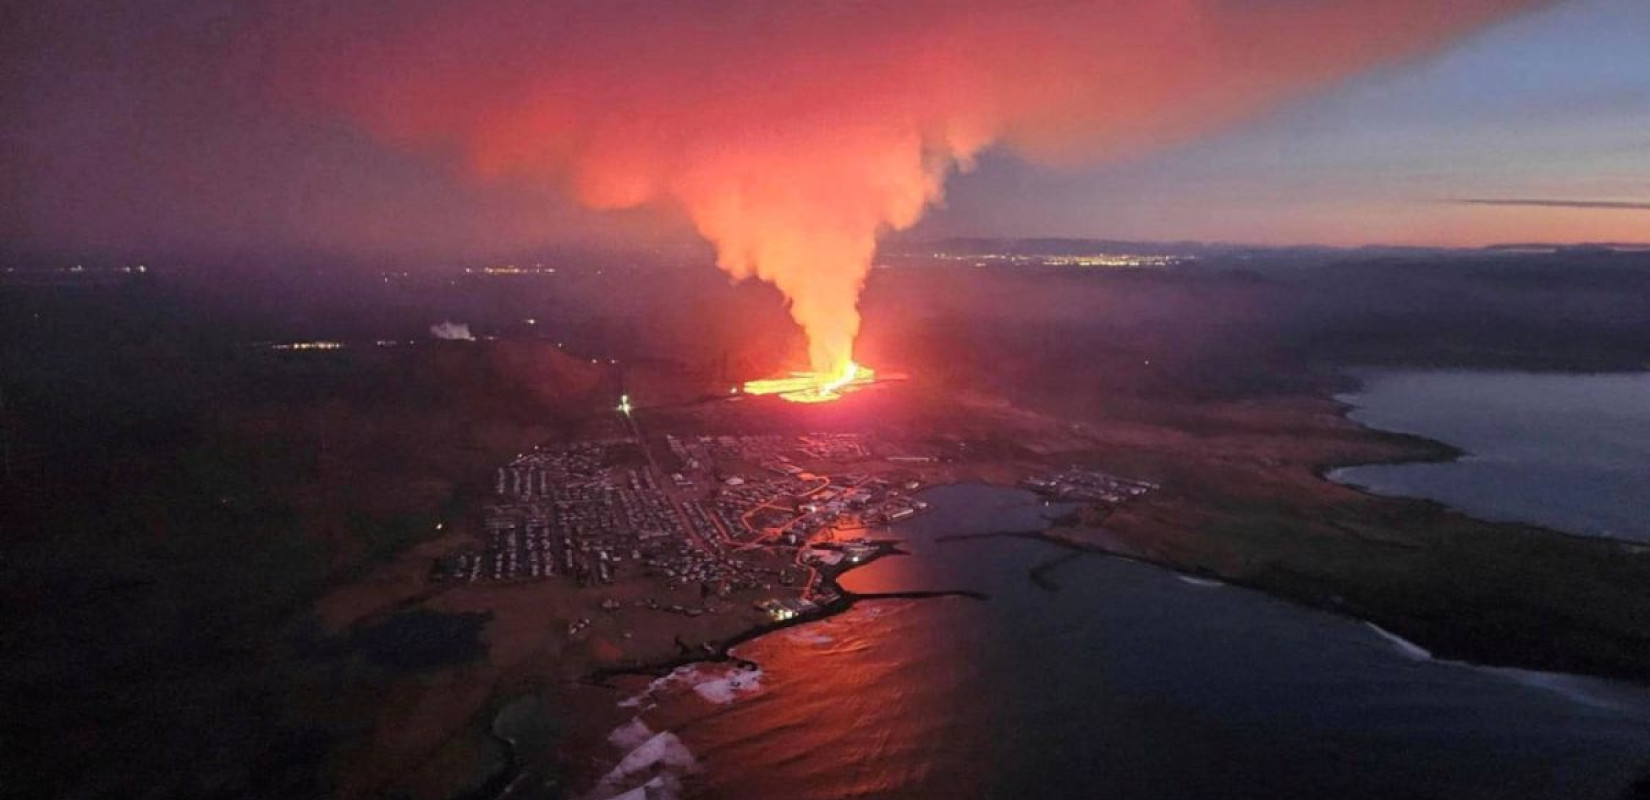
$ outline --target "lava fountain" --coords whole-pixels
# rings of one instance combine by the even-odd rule
[[[785,400],[801,403],[821,403],[839,399],[845,394],[873,382],[875,375],[873,371],[850,361],[842,370],[834,374],[807,371],[791,373],[790,377],[749,381],[743,387],[745,394],[760,395],[777,395]]]

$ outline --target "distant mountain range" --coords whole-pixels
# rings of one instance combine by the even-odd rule
[[[1252,254],[1334,257],[1405,257],[1486,253],[1577,253],[1650,252],[1650,243],[1591,243],[1569,244],[1537,243],[1507,243],[1478,248],[1460,248],[1378,245],[1343,247],[1320,245],[1266,246],[1196,241],[1156,242],[1074,238],[992,238],[956,237],[939,240],[916,242],[892,242],[884,244],[883,251],[890,255],[920,255],[925,254],[968,255],[972,254],[1069,256],[1105,253],[1195,257],[1228,257]]]

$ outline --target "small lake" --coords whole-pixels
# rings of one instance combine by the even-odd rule
[[[1349,417],[1369,427],[1423,436],[1452,445],[1468,453],[1456,462],[1359,466],[1332,471],[1329,477],[1379,494],[1433,499],[1480,518],[1533,523],[1568,532],[1650,542],[1650,373],[1578,375],[1464,371],[1377,371],[1360,374],[1364,388],[1337,398],[1355,407]]]

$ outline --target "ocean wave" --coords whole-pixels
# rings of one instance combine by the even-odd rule
[[[761,689],[763,674],[761,669],[749,663],[737,665],[688,665],[679,667],[668,674],[652,681],[641,693],[618,702],[620,708],[639,708],[653,700],[660,692],[679,685],[686,686],[702,699],[718,705],[729,703]]]
[[[1401,654],[1413,661],[1426,661],[1433,659],[1432,653],[1416,644],[1371,622],[1363,622],[1365,626],[1390,643]]]
[[[864,620],[875,619],[883,615],[888,607],[888,603],[861,603],[853,609],[858,618]]]
[[[1644,712],[1642,697],[1637,703],[1613,696],[1611,684],[1604,680],[1579,675],[1502,667],[1477,667],[1482,671],[1528,686],[1558,694],[1573,702],[1597,709],[1616,712]]]
[[[673,775],[667,773],[656,776],[642,784],[615,795],[608,796],[604,800],[678,800],[681,796],[681,781]]]
[[[608,737],[608,741],[619,749],[627,751],[633,750],[654,736],[654,732],[638,717],[631,720],[613,730]]]
[[[795,628],[786,635],[786,640],[797,643],[816,645],[829,645],[835,642],[835,638],[815,630],[813,625]]]
[[[1460,661],[1436,659],[1430,651],[1372,623],[1365,621],[1364,625],[1392,644],[1397,651],[1413,661],[1429,661],[1437,664],[1468,669],[1536,689],[1557,694],[1572,702],[1596,709],[1617,712],[1641,712],[1647,708],[1642,696],[1630,699],[1623,695],[1612,681],[1575,674],[1483,665]]]
[[[697,695],[706,701],[720,705],[730,703],[738,699],[743,695],[760,691],[763,674],[759,668],[735,668],[724,671],[720,674],[707,674],[702,670],[694,670],[693,674],[684,677],[690,684]]]
[[[1205,588],[1220,588],[1228,585],[1220,581],[1184,574],[1177,574],[1176,578],[1185,583],[1195,586]]]
[[[599,781],[588,797],[595,798],[634,800],[661,800],[677,797],[680,786],[680,775],[698,770],[698,762],[691,752],[673,732],[665,731],[652,736],[629,751],[612,770]]]
[[[680,668],[673,672],[655,679],[641,692],[624,700],[619,701],[617,705],[622,708],[639,708],[644,703],[650,701],[656,693],[663,689],[676,679],[676,673],[687,668]]]

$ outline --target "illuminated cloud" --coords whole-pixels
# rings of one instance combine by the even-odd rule
[[[1539,2],[1535,0],[1220,0],[980,2],[976,0],[744,0],[580,2],[497,0],[457,3],[422,0],[343,10],[333,3],[295,23],[283,12],[279,31],[280,89],[299,108],[337,112],[376,136],[419,151],[455,153],[473,174],[565,185],[589,207],[612,209],[660,203],[677,206],[718,250],[720,267],[737,278],[756,276],[779,287],[808,336],[812,370],[835,375],[848,365],[859,324],[857,300],[881,232],[909,227],[942,198],[945,178],[994,145],[1051,163],[1113,159],[1196,137],[1364,68],[1414,55]]]
[[[1467,198],[1452,201],[1464,205],[1553,208],[1611,210],[1650,211],[1650,202],[1614,201],[1603,201],[1519,198],[1504,199],[1482,198]]]

